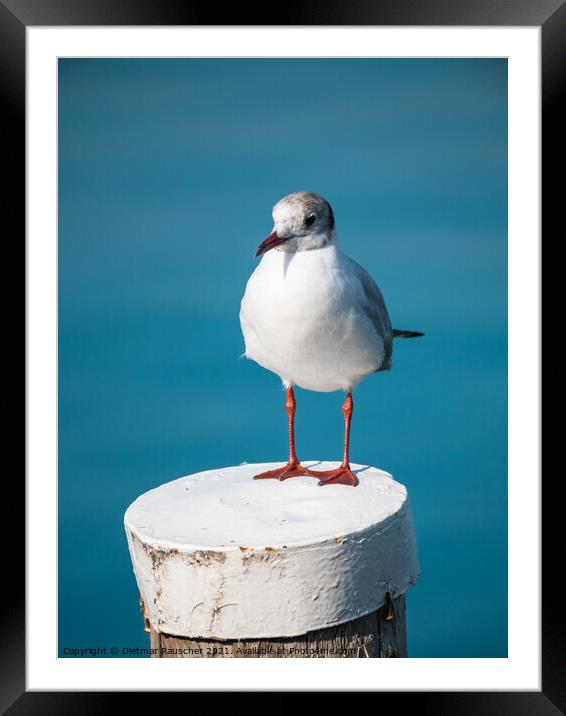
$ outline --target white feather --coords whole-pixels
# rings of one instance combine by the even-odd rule
[[[336,242],[335,233],[332,241],[324,247],[292,252],[274,249],[266,253],[249,280],[241,304],[240,317],[247,357],[280,376],[285,384],[321,392],[352,389],[359,381],[376,370],[388,368],[391,351],[391,328],[385,305],[375,283],[363,269],[343,254]],[[276,218],[288,220],[286,216]]]

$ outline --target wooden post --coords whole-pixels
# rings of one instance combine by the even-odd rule
[[[418,578],[419,570],[410,509],[406,489],[389,475],[373,467],[353,465],[361,483],[355,488],[340,485],[319,487],[316,478],[300,477],[281,482],[273,480],[253,481],[253,475],[278,464],[258,464],[226,468],[194,474],[166,484],[139,497],[126,511],[125,528],[153,655],[157,658],[325,658],[406,657],[405,592]],[[335,463],[307,463],[314,469],[330,469]]]

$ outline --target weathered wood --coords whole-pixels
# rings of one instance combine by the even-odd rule
[[[150,642],[153,658],[407,658],[405,594],[402,594],[369,615],[332,627],[309,632],[303,635],[292,637],[255,640],[217,640],[188,638],[161,633],[150,627]]]
[[[419,570],[412,518],[406,488],[385,472],[370,466],[352,465],[361,482],[355,489],[336,486],[321,489],[313,477],[300,477],[284,482],[273,480],[255,481],[252,476],[278,464],[236,466],[198,473],[167,483],[139,497],[126,511],[124,522],[136,580],[145,606],[147,622],[158,632],[185,638],[224,642],[277,640],[326,631],[380,609],[389,593],[397,598],[415,583]],[[334,463],[315,463],[318,470],[334,467]]]
[[[165,484],[139,497],[127,510],[124,521],[134,571],[139,588],[145,629],[150,633],[152,658],[406,658],[405,592],[417,581],[419,568],[407,489],[388,474],[371,466],[352,465],[361,482],[355,489],[338,486],[321,489],[312,477],[298,477],[288,481],[254,481],[253,476],[278,464],[236,466],[197,473]],[[316,463],[318,470],[335,466],[331,463]]]

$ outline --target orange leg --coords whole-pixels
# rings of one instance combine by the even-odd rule
[[[292,477],[303,476],[312,474],[309,470],[301,465],[296,455],[295,449],[294,428],[294,421],[296,409],[296,403],[293,388],[289,387],[286,392],[286,399],[285,406],[288,417],[289,451],[289,459],[287,465],[276,469],[264,472],[254,476],[254,479],[277,479],[282,481]]]
[[[316,475],[321,477],[319,484],[320,486],[338,484],[348,485],[353,487],[357,486],[359,482],[355,474],[350,470],[349,453],[350,431],[353,409],[353,401],[351,392],[348,392],[342,408],[345,422],[344,443],[343,460],[341,466],[333,470],[316,472]]]

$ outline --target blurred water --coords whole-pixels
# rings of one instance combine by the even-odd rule
[[[380,466],[409,486],[423,576],[408,595],[409,652],[412,657],[502,657],[507,655],[507,275],[507,66],[505,60],[64,60],[59,63],[59,647],[146,646],[122,521],[125,509],[140,493],[183,474],[217,466],[286,458],[285,413],[278,378],[239,356],[243,349],[238,320],[239,299],[254,264],[253,251],[271,229],[271,204],[297,188],[318,191],[332,201],[344,250],[367,268],[382,287],[395,326],[425,331],[425,339],[396,343],[393,372],[372,376],[357,389],[351,459]],[[298,392],[298,449],[303,458],[340,458],[342,433],[341,395]]]

